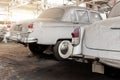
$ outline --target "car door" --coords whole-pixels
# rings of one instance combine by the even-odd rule
[[[103,58],[114,59],[120,60],[120,25],[119,27],[120,23],[120,17],[115,17],[117,18],[112,18],[102,21],[96,23],[92,25],[91,25],[85,29],[85,34],[84,43],[87,49],[89,49],[89,51],[85,53],[87,54],[85,55],[90,55]]]

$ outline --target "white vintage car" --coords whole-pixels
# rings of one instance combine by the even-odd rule
[[[77,28],[73,31],[72,35],[73,53],[70,55],[75,56],[80,56],[84,58],[93,59],[99,59],[99,61],[105,64],[115,67],[120,68],[120,24],[119,20],[120,22],[120,17],[113,17],[115,18],[110,18],[106,20],[98,22],[88,26],[84,27]]]
[[[65,54],[66,52],[64,51],[66,47],[63,46],[67,44],[61,43],[61,41],[65,40],[72,46],[70,43],[71,39],[71,35],[70,34],[74,29],[75,28],[79,26],[88,25],[100,20],[102,20],[102,19],[99,12],[92,10],[80,7],[73,6],[69,6],[65,7],[65,6],[63,7],[59,7],[51,8],[46,10],[36,19],[28,21],[23,21],[20,23],[12,27],[11,32],[11,34],[9,38],[18,42],[25,44],[29,44],[29,48],[34,55],[42,54],[44,52],[52,50],[54,51],[54,54],[57,59],[62,59],[59,53],[61,53]],[[69,55],[64,56],[65,58],[71,54],[67,54]],[[60,45],[60,46],[57,45],[61,44]]]

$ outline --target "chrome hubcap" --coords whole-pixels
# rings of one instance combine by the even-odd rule
[[[68,51],[68,44],[69,43],[65,42],[61,45],[60,50],[62,54],[66,54]]]

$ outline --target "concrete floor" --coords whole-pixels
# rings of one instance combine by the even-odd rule
[[[106,75],[105,75],[94,73],[91,72],[91,64],[85,64],[73,61],[66,61],[62,62],[56,61],[52,55],[48,55],[43,58],[29,57],[30,53],[29,49],[24,47],[23,45],[14,43],[10,43],[4,44],[6,43],[0,43],[0,80],[120,80],[120,77],[113,77]]]

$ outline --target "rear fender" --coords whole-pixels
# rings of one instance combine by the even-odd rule
[[[71,42],[73,40],[69,38],[70,39],[64,38],[62,39],[58,39],[56,43],[59,41],[67,40]]]

